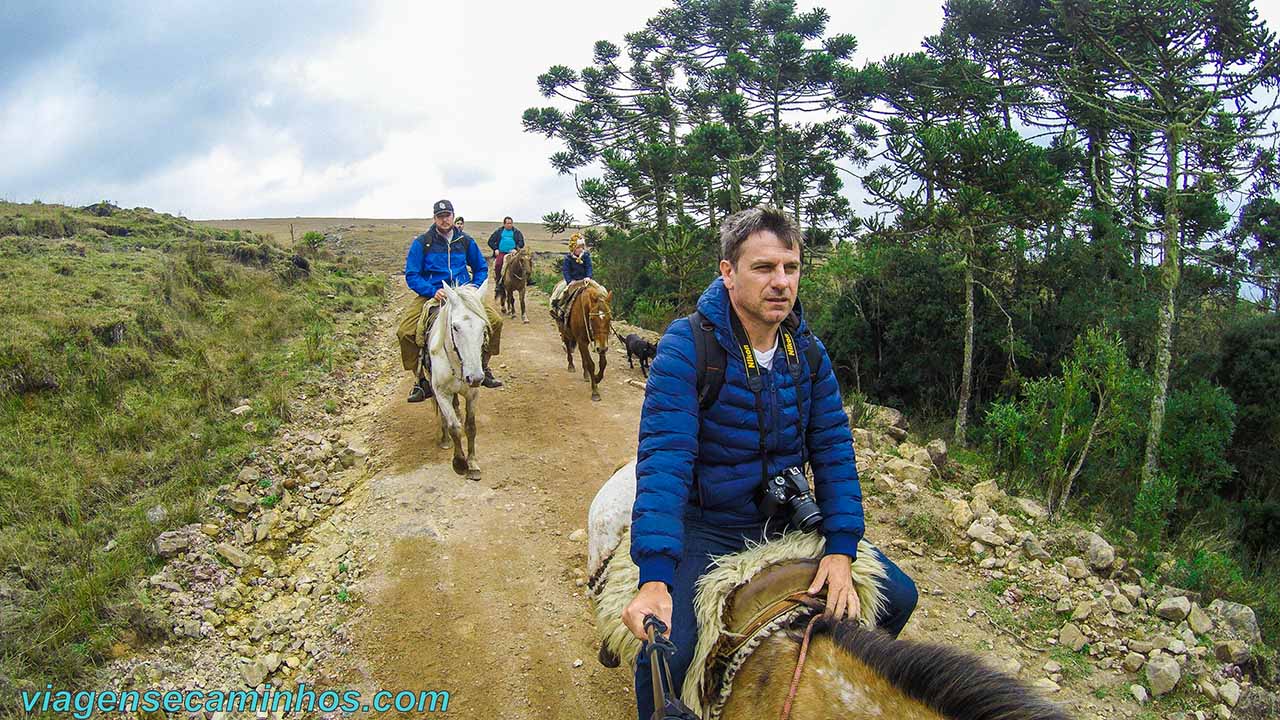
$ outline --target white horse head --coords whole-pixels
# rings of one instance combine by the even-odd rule
[[[455,377],[460,370],[460,381],[470,387],[478,387],[484,378],[482,353],[487,327],[486,315],[479,290],[470,286],[453,287],[444,285],[446,299],[433,333],[431,345],[433,364],[437,360],[443,360],[454,369]]]

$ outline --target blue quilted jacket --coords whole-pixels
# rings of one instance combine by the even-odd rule
[[[728,292],[718,277],[701,296],[697,308],[715,327],[714,335],[727,352],[725,381],[717,403],[700,413],[696,396],[695,342],[687,319],[675,320],[661,339],[652,362],[640,424],[636,497],[633,509],[631,554],[640,571],[639,582],[662,581],[670,585],[682,551],[684,518],[690,502],[699,504],[704,522],[720,525],[748,525],[763,522],[757,504],[757,490],[761,480],[758,426],[754,395],[747,386],[746,372],[731,329]],[[802,461],[796,395],[815,484],[814,493],[824,517],[822,528],[827,552],[854,556],[865,526],[851,434],[831,363],[823,347],[822,362],[811,387],[804,348],[818,339],[809,333],[797,304],[800,325],[794,333],[803,370],[797,382],[787,370],[779,347],[771,370],[764,375],[763,405],[768,429],[766,443],[770,476]]]

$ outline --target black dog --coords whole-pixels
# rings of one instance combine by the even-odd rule
[[[639,360],[643,375],[647,378],[649,362],[656,354],[656,345],[636,334],[630,334],[624,338],[615,331],[615,335],[623,344],[626,350],[629,367],[634,368],[633,358]]]

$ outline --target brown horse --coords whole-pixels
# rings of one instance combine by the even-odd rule
[[[505,256],[502,268],[502,289],[499,300],[501,309],[510,317],[515,317],[515,294],[519,293],[521,319],[525,323],[529,322],[526,310],[526,290],[533,273],[533,259],[532,254],[529,250],[522,248]]]
[[[782,708],[789,704],[790,720],[1068,720],[1069,714],[1011,676],[989,667],[973,654],[938,644],[899,640],[867,627],[880,613],[884,600],[878,589],[885,572],[866,540],[862,541],[851,568],[860,604],[858,620],[808,620],[822,604],[805,593],[826,543],[818,534],[793,532],[734,554],[717,557],[716,566],[699,580],[695,609],[700,632],[680,696],[693,712],[706,720],[740,720],[783,717]],[[616,471],[595,495],[588,516],[588,578],[601,645],[598,659],[607,667],[615,667],[641,653],[641,643],[621,622],[622,611],[634,597],[640,572],[630,558],[630,524],[635,495],[635,459]]]
[[[585,281],[586,285],[574,298],[566,310],[563,321],[557,323],[565,346],[569,370],[574,371],[573,353],[575,348],[580,352],[584,378],[591,383],[592,401],[602,400],[597,385],[602,381],[607,363],[606,354],[611,331],[611,307],[612,293],[590,279]],[[598,362],[593,363],[590,352],[593,345],[598,356]]]

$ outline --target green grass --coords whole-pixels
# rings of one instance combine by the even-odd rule
[[[1086,650],[1075,652],[1068,648],[1058,646],[1050,649],[1049,657],[1060,664],[1062,668],[1061,674],[1066,681],[1075,681],[1087,677],[1092,674],[1094,669]]]
[[[897,517],[897,523],[907,536],[920,541],[932,547],[941,547],[947,545],[947,537],[941,529],[941,521],[930,513],[913,510]]]
[[[307,272],[260,236],[194,226],[181,219],[137,209],[100,217],[62,206],[0,204],[0,429],[0,584],[17,592],[0,639],[0,673],[18,680],[70,682],[103,653],[124,626],[136,578],[157,566],[147,545],[159,532],[198,520],[208,489],[232,480],[249,453],[293,413],[291,399],[320,379],[335,363],[357,353],[353,334],[335,342],[337,326],[349,326],[381,305],[384,281],[313,258]],[[146,520],[145,510],[160,503],[170,511],[162,526]],[[248,397],[253,411],[237,418],[228,411]]]

